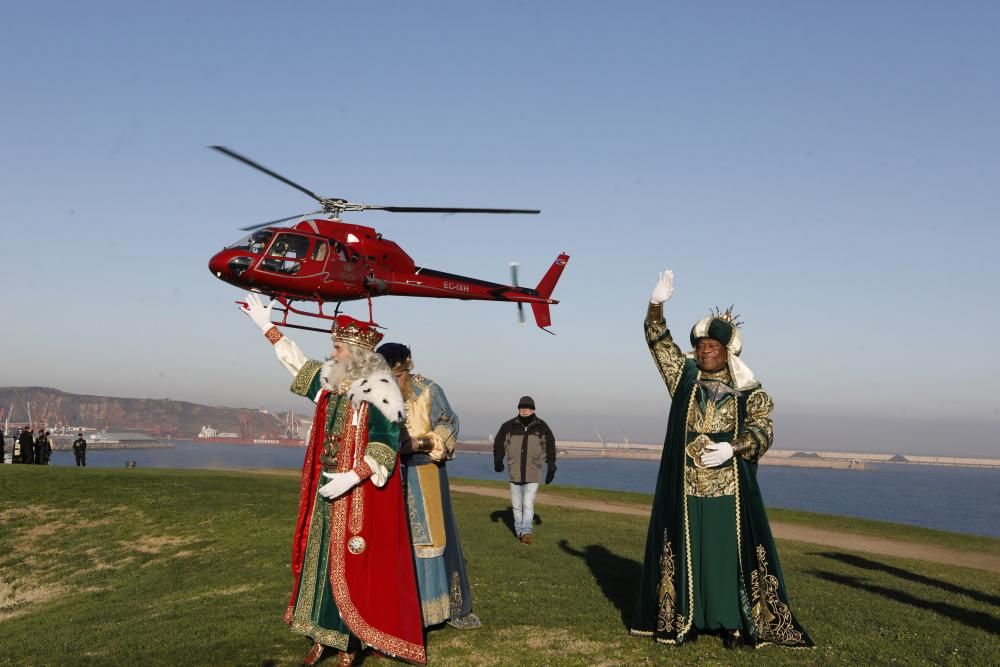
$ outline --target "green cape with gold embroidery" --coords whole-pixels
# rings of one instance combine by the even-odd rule
[[[639,635],[655,636],[658,641],[674,644],[683,643],[692,630],[693,583],[688,562],[688,532],[686,523],[684,479],[687,410],[698,373],[694,360],[688,359],[673,397],[647,537],[639,596],[631,623],[631,633]],[[757,464],[737,456],[737,515],[733,517],[733,530],[737,531],[740,571],[734,575],[740,601],[741,631],[748,643],[755,646],[770,644],[802,648],[814,646],[813,642],[791,612],[777,553],[756,479]],[[747,391],[739,396],[739,423],[745,423]]]

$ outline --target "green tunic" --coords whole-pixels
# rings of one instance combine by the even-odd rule
[[[327,501],[317,493],[314,499],[303,567],[290,624],[293,632],[304,635],[320,643],[346,652],[351,633],[338,608],[330,584],[330,556],[329,539],[334,504],[343,500]],[[352,413],[350,400],[340,389],[330,393],[326,409],[326,423],[322,425],[325,435],[320,460],[325,472],[337,472],[339,443],[347,421]],[[375,408],[368,412],[368,442],[366,455],[374,458],[391,472],[395,466],[398,447],[399,425],[389,421]],[[321,362],[309,360],[303,367],[292,383],[291,391],[315,402],[322,390],[320,379]]]
[[[753,646],[771,643],[794,647],[812,647],[812,641],[792,615],[756,477],[757,460],[769,449],[773,438],[772,401],[755,380],[750,386],[736,387],[727,368],[717,373],[704,373],[677,347],[664,323],[661,306],[651,307],[645,323],[646,340],[672,398],[668,424],[647,539],[639,596],[631,627],[632,634],[654,636],[663,643],[682,643],[693,630],[738,629]],[[734,458],[713,469],[695,466],[700,442],[732,442]]]

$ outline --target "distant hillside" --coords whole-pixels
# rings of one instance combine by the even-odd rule
[[[244,421],[254,436],[277,435],[283,431],[283,420],[273,415],[246,408],[215,407],[167,399],[141,399],[72,394],[46,387],[1,387],[0,392],[0,410],[9,412],[13,404],[12,422],[20,423],[26,421],[29,403],[32,417],[37,423],[47,412],[49,426],[60,425],[105,428],[138,428],[159,435],[183,438],[195,437],[203,425],[210,425],[222,432],[233,432],[242,434]]]

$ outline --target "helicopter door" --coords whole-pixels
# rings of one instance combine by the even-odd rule
[[[365,268],[360,255],[353,249],[336,240],[330,239],[330,245],[327,282],[339,282],[354,283],[363,279]]]
[[[323,263],[317,256],[320,247],[313,249],[312,255],[309,254],[311,239],[305,236],[289,233],[280,233],[275,238],[259,265],[260,270],[288,276],[296,276],[315,275],[322,270]],[[319,243],[325,248],[325,241]]]

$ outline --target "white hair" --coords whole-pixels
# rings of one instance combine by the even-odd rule
[[[347,344],[346,348],[350,354],[346,360],[338,360],[329,356],[324,366],[325,373],[324,377],[331,387],[335,386],[344,382],[352,382],[359,379],[365,378],[378,371],[390,372],[387,362],[382,356],[362,347],[352,344]]]

